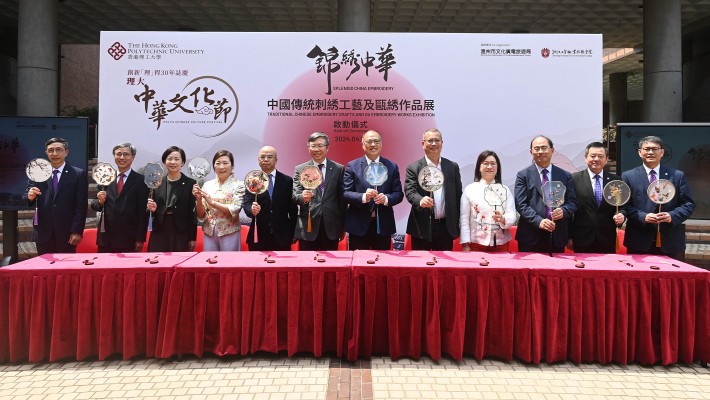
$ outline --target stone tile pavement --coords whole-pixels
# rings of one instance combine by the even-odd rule
[[[344,362],[334,358],[315,359],[307,356],[292,358],[273,355],[259,354],[253,357],[207,358],[186,358],[181,362],[158,360],[64,362],[60,363],[0,365],[0,400],[45,399],[179,399],[184,400],[211,399],[329,399],[530,399],[551,400],[582,399],[710,399],[710,370],[697,364],[666,367],[644,367],[636,365],[560,364],[538,366],[520,363],[466,358],[462,362],[403,359],[396,361],[381,357],[355,363]]]

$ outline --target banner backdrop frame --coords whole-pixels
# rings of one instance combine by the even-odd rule
[[[368,129],[378,130],[383,136],[383,156],[398,163],[402,177],[407,165],[424,156],[420,139],[427,128],[437,128],[444,134],[443,156],[460,164],[464,186],[473,181],[475,161],[481,150],[495,150],[501,158],[503,182],[512,188],[516,172],[532,163],[529,151],[530,139],[541,133],[553,139],[556,151],[553,163],[572,172],[584,167],[583,152],[587,143],[602,138],[602,35],[525,34],[371,33],[344,33],[102,32],[100,48],[99,161],[112,163],[111,147],[121,142],[132,142],[138,149],[134,168],[159,160],[162,153],[171,144],[184,148],[188,159],[201,156],[211,160],[216,150],[229,149],[235,156],[235,177],[257,167],[257,151],[264,145],[274,145],[278,151],[278,170],[292,176],[294,166],[309,159],[306,138],[316,130],[330,135],[329,158],[343,164],[363,155],[359,137]],[[399,233],[404,231],[409,204],[395,207]]]

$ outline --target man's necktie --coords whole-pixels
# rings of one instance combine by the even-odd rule
[[[541,171],[542,173],[542,182],[544,188],[545,183],[549,182],[548,173],[549,171],[545,168]],[[546,210],[547,217],[551,217],[551,215],[552,211],[550,207],[546,205]],[[545,190],[550,190],[548,189],[542,189]]]
[[[52,182],[54,194],[56,194],[56,193],[58,189],[58,174],[61,172],[57,169],[54,169],[53,171],[53,175]]]
[[[125,173],[121,173],[120,176],[119,180],[117,184],[117,193],[119,196],[124,186]]]
[[[268,174],[269,185],[268,186],[268,193],[270,198],[272,198],[273,190],[273,182],[272,175],[270,174]]]
[[[597,173],[594,177],[595,181],[594,192],[595,199],[597,207],[599,207],[601,203],[602,199],[602,190],[600,181],[601,179],[600,177]]]
[[[323,190],[324,192],[324,186],[325,182],[323,174],[324,168],[324,164],[322,163],[318,165],[322,178],[319,188],[322,194]]]
[[[650,173],[649,183],[652,183],[656,181],[657,179],[656,175],[656,171],[655,170],[651,170]]]

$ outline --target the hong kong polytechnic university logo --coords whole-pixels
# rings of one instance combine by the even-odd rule
[[[115,60],[120,60],[126,53],[127,52],[125,47],[119,42],[115,42],[112,46],[109,47],[108,52]]]
[[[548,58],[550,56],[550,52],[549,48],[544,48],[541,50],[541,54],[543,58]]]

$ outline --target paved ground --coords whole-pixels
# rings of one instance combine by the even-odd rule
[[[467,358],[460,362],[444,360],[437,363],[427,359],[416,361],[405,359],[394,362],[387,358],[375,358],[353,364],[334,359],[302,357],[290,358],[262,354],[248,358],[187,358],[181,362],[157,360],[74,362],[44,364],[0,365],[0,400],[43,399],[116,399],[120,398],[161,399],[407,399],[423,398],[514,399],[710,399],[710,370],[697,364],[667,367],[652,367],[586,364],[529,365],[516,362],[482,361]]]

